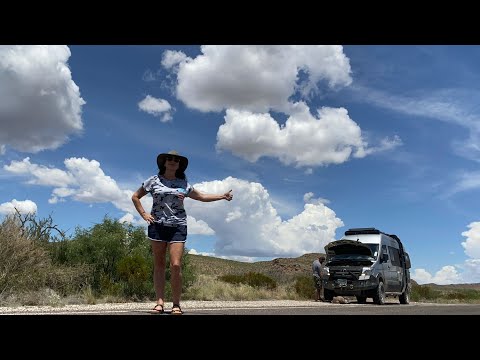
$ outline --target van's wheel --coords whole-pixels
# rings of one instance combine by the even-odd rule
[[[324,299],[327,301],[332,301],[334,296],[334,292],[333,291],[328,289],[324,289]]]
[[[385,291],[383,281],[379,281],[379,283],[375,293],[373,297],[373,302],[376,304],[381,305],[385,304]]]
[[[367,297],[365,296],[356,296],[357,302],[357,303],[361,304],[365,304],[366,302]]]
[[[399,300],[400,304],[409,304],[410,300],[410,290],[411,292],[410,284],[407,284],[405,291],[399,296]]]

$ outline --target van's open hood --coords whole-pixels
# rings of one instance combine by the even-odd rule
[[[331,242],[324,247],[326,254],[336,255],[343,254],[353,254],[364,255],[368,256],[373,257],[373,254],[368,246],[358,241],[350,240],[339,240]]]

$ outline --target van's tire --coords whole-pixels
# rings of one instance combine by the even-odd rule
[[[327,301],[332,301],[334,296],[334,291],[328,289],[324,289],[324,299]]]
[[[365,296],[356,296],[357,302],[357,303],[361,304],[365,304],[366,302],[367,297]]]
[[[399,296],[399,300],[400,304],[409,304],[410,302],[410,287],[409,283],[406,287],[405,292],[404,292]]]
[[[383,281],[379,281],[379,283],[375,293],[373,297],[373,302],[376,304],[380,305],[384,305],[385,303],[385,290],[384,286]]]

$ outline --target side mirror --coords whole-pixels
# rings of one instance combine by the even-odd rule
[[[389,257],[387,253],[383,253],[381,258],[381,262],[383,263],[388,262]]]

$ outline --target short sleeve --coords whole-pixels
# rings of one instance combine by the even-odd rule
[[[190,192],[195,189],[194,188],[190,183],[189,183],[187,179],[186,180],[186,192],[185,196],[189,196]]]
[[[156,176],[153,176],[149,178],[142,183],[142,187],[143,187],[145,191],[149,193],[151,191],[152,187],[153,184]]]

